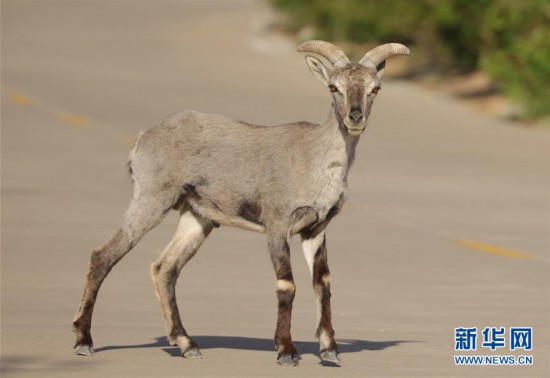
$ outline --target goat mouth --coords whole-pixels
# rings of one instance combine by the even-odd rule
[[[359,136],[364,131],[366,127],[360,127],[356,128],[346,127],[347,131],[352,135],[355,136]]]

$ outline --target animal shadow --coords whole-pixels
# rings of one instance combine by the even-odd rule
[[[224,336],[200,335],[198,336],[193,336],[193,340],[197,343],[202,350],[221,348],[226,349],[232,349],[258,351],[275,351],[273,339],[233,336]],[[418,342],[409,340],[383,341],[374,341],[350,339],[337,339],[338,347],[341,353],[355,353],[369,350],[374,351],[378,351],[397,346],[403,343],[412,342]],[[95,349],[95,353],[99,353],[111,350],[124,349],[147,348],[160,348],[168,354],[174,357],[181,357],[181,352],[179,348],[171,346],[167,342],[166,337],[156,337],[154,342],[150,343],[133,345],[117,345],[100,347]],[[319,352],[319,343],[311,341],[295,341],[295,344],[301,355],[311,354],[316,356]]]

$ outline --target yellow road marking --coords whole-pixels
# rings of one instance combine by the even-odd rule
[[[13,93],[8,96],[9,100],[17,105],[22,106],[28,106],[32,104],[32,102],[30,98],[26,95],[21,93]]]
[[[526,252],[517,251],[505,248],[471,240],[454,240],[454,243],[462,247],[505,257],[519,259],[531,259],[532,255]]]
[[[89,119],[84,116],[78,114],[72,113],[64,113],[59,116],[59,118],[62,122],[71,126],[80,127],[86,127],[90,125],[91,123],[90,119]]]

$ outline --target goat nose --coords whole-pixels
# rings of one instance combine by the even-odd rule
[[[356,110],[351,112],[350,111],[349,117],[352,121],[353,120],[355,124],[356,123],[360,122],[364,117],[361,111]]]

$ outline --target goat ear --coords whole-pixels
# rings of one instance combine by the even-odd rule
[[[377,71],[377,76],[380,80],[381,79],[384,73],[385,65],[385,61],[384,61],[381,63],[376,67]]]
[[[306,56],[305,58],[309,68],[313,75],[327,86],[332,75],[332,71],[328,68],[318,59],[312,56]]]

